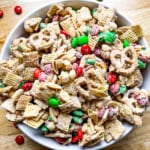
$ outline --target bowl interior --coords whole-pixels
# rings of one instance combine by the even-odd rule
[[[49,148],[61,150],[82,150],[80,149],[93,150],[100,149],[108,146],[116,142],[117,141],[113,141],[109,143],[107,143],[103,141],[95,146],[91,148],[87,148],[87,147],[82,148],[77,145],[72,145],[72,144],[65,146],[57,143],[53,140],[49,138],[44,137],[41,132],[42,131],[36,130],[35,130],[23,124],[19,124],[18,126],[23,133],[24,133],[30,138],[40,144]],[[23,26],[24,21],[29,18],[36,17],[42,17],[42,18],[46,17],[46,14],[52,2],[51,2],[47,4],[43,6],[42,6],[36,10],[35,10],[26,16],[17,24],[9,35],[6,41],[2,50],[1,56],[1,60],[7,59],[9,56],[9,46],[13,39],[17,38],[21,36],[24,36],[25,34]],[[100,2],[89,0],[82,0],[78,2],[74,0],[68,0],[70,1],[64,0],[62,1],[61,2],[67,6],[71,6],[75,8],[78,8],[82,6],[86,6],[92,9],[92,8],[96,7],[99,3]],[[123,25],[130,25],[133,23],[132,22],[119,12],[117,11],[118,18],[118,22],[120,26]],[[150,85],[148,84],[150,81],[149,77],[148,79],[148,74],[150,74],[150,66],[148,66],[146,70],[144,72],[144,80],[143,87],[147,89],[150,88]],[[133,128],[133,126],[128,124],[129,123],[124,123],[125,128],[126,126],[126,130],[125,132],[121,138],[125,137]],[[145,47],[148,47],[146,42],[144,38],[142,38],[139,43],[145,45]],[[53,3],[58,3],[60,2],[59,0]],[[103,5],[106,7],[108,6]]]

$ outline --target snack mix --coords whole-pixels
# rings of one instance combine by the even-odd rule
[[[119,139],[125,132],[124,122],[137,126],[142,126],[142,116],[149,102],[149,93],[147,90],[138,88],[143,84],[143,78],[140,69],[144,69],[150,60],[150,51],[138,43],[143,34],[141,27],[139,25],[125,26],[118,26],[117,21],[116,10],[111,8],[107,9],[100,5],[96,8],[90,9],[84,6],[77,9],[70,7],[66,7],[62,4],[56,4],[51,6],[47,13],[46,18],[37,17],[27,19],[24,23],[25,35],[13,40],[10,46],[10,56],[8,60],[3,60],[0,65],[0,91],[1,107],[7,110],[6,118],[10,121],[15,122],[21,122],[35,129],[40,129],[45,136],[53,139],[62,144],[77,143],[81,146],[93,146],[104,140],[108,142]]]

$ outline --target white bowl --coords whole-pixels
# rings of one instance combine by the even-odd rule
[[[61,0],[63,1],[58,0],[54,2],[51,2],[31,12],[26,16],[18,22],[18,23],[11,32],[8,37],[4,44],[0,58],[0,60],[3,60],[8,58],[9,56],[9,46],[13,39],[17,38],[25,34],[23,26],[24,21],[29,18],[35,17],[39,17],[39,16],[43,18],[45,17],[48,10],[51,4],[58,3],[62,2],[63,4],[64,2],[65,6],[70,6],[77,7],[86,6],[90,8],[92,8],[96,7],[100,3],[94,0],[81,0],[77,2],[76,0]],[[93,147],[90,148],[86,147],[80,147],[77,145],[70,144],[66,146],[60,144],[56,142],[52,139],[44,137],[41,132],[41,131],[33,129],[23,124],[19,124],[18,126],[20,130],[30,138],[36,142],[48,148],[60,150],[95,150],[104,148],[109,146],[118,141],[113,141],[109,143],[107,143],[104,141],[101,142]],[[142,87],[146,89],[150,89],[150,79],[148,78],[148,74],[150,74],[150,66],[148,66],[146,70],[145,69],[143,73],[144,77],[144,82]],[[119,25],[129,25],[133,24],[130,20],[121,13],[118,10],[117,12]],[[126,130],[125,132],[119,140],[123,138],[130,132],[133,130],[134,126],[131,125],[127,123],[124,123]],[[148,48],[148,44],[146,42],[144,38],[143,38],[138,42]],[[103,5],[106,7],[108,6]]]

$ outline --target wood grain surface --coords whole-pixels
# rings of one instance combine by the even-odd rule
[[[0,7],[4,12],[4,16],[0,21],[0,51],[8,35],[11,30],[20,19],[35,8],[51,1],[53,0],[0,0]],[[140,24],[143,28],[145,35],[145,36],[150,46],[150,0],[142,0],[144,1],[138,0],[104,0],[104,3],[108,4],[108,5],[116,8],[124,13],[132,20],[137,24]],[[143,121],[143,126],[139,128],[134,129],[129,135],[119,142],[104,150],[150,150],[150,132],[149,134],[150,128],[150,108],[148,108],[146,113],[144,114]],[[0,150],[47,150],[47,148],[45,148],[32,141],[24,135],[25,137],[25,142],[23,145],[19,146],[16,144],[14,140],[17,135],[22,133],[18,130],[19,129],[14,128],[13,124],[5,119],[5,111],[1,109],[0,110]],[[23,9],[23,13],[20,15],[16,15],[13,10],[15,5],[21,5]]]

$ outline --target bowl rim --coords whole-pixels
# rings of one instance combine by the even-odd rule
[[[72,1],[73,2],[76,0],[56,0],[54,1],[48,2],[33,10],[26,15],[21,19],[18,22],[13,28],[7,37],[3,46],[2,49],[0,56],[0,61],[4,59],[6,57],[4,56],[8,47],[8,44],[9,40],[20,25],[21,24],[29,17],[34,13],[40,10],[45,7],[49,6],[53,4],[67,2],[67,1],[70,2]],[[26,127],[31,128],[27,126],[22,123],[20,123],[19,122],[18,127],[24,134],[35,142],[45,147],[49,148],[51,147],[49,147],[43,143],[30,136],[28,133],[24,132],[24,128]],[[134,129],[134,125],[129,125],[130,129],[125,133],[122,136],[122,137],[117,140],[114,140],[109,143],[108,143],[102,147],[102,149],[108,147],[124,138],[125,137]],[[89,2],[97,4],[97,5],[100,4],[107,8],[112,8],[107,4],[106,4],[103,2],[99,2],[96,0],[79,0],[79,2]],[[118,10],[116,10],[117,14],[118,14],[127,21],[130,25],[134,25],[133,21],[132,21],[123,13]],[[147,42],[145,38],[143,37],[141,38],[144,44],[143,45],[147,48],[149,47]],[[88,150],[97,150],[93,147],[89,148],[91,149],[88,148]],[[87,149],[83,147],[84,150]],[[53,148],[52,146],[51,148]]]

